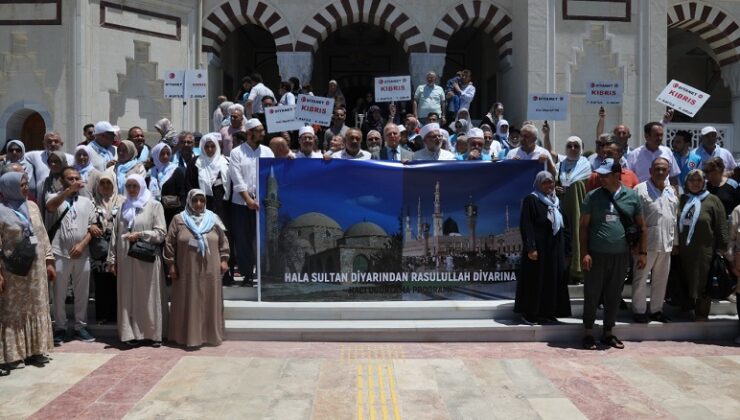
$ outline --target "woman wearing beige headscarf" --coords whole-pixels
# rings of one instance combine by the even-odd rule
[[[136,174],[146,178],[146,169],[143,163],[139,162],[137,159],[138,150],[133,142],[129,140],[123,140],[117,149],[118,153],[118,159],[115,165],[108,168],[108,171],[114,174],[116,189],[118,194],[125,194],[125,190],[124,186],[126,178],[130,175]]]
[[[171,313],[168,338],[184,346],[219,345],[223,340],[224,325],[221,277],[228,270],[229,248],[224,225],[218,216],[206,208],[206,195],[203,190],[193,189],[188,193],[186,209],[174,217],[170,225],[164,249],[164,259],[169,268],[169,274],[172,280]]]

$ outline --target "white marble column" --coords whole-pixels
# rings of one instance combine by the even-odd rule
[[[440,53],[409,53],[409,66],[412,83],[412,91],[418,85],[426,83],[426,74],[430,71],[434,71],[438,77],[437,83],[440,84],[445,83],[441,80],[445,62],[446,54]]]
[[[734,135],[740,134],[740,62],[737,62],[721,67],[721,74],[726,86],[730,89],[732,99],[731,112]],[[731,151],[734,155],[740,152],[740,142],[734,142],[734,138],[729,138],[724,140],[724,147]]]
[[[297,77],[301,83],[309,83],[312,77],[313,65],[313,52],[277,52],[277,61],[281,78],[281,80],[287,80],[291,77]]]

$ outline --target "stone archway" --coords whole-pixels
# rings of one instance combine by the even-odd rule
[[[303,28],[297,38],[295,51],[304,52],[314,52],[319,48],[319,44],[340,27],[358,23],[364,23],[378,26],[391,33],[402,46],[406,53],[424,53],[428,50],[417,24],[397,6],[386,0],[345,0],[339,3],[332,2],[315,14]]]
[[[6,139],[19,139],[23,141],[26,146],[27,151],[42,149],[43,137],[46,132],[52,130],[52,121],[51,114],[43,107],[37,104],[27,103],[21,101],[13,104],[6,109],[0,117],[0,138]]]
[[[708,43],[715,56],[716,60],[721,67],[740,61],[740,43],[735,42],[740,34],[738,23],[718,7],[700,2],[693,1],[678,4],[668,8],[667,21],[669,29],[683,29],[694,33]]]
[[[467,27],[482,28],[484,32],[492,36],[499,53],[499,60],[502,65],[508,65],[513,51],[512,46],[512,21],[510,13],[500,6],[488,1],[470,0],[465,0],[450,9],[440,20],[435,28],[429,49],[430,53],[446,53],[448,42],[455,32]]]
[[[274,39],[277,52],[293,52],[293,38],[289,27],[285,18],[278,12],[276,8],[263,1],[248,1],[230,0],[213,9],[204,20],[202,29],[203,41],[202,51],[220,56],[221,48],[226,41],[227,36],[236,29],[248,24],[254,24],[263,28],[269,32]]]

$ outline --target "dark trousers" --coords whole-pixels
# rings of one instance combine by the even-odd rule
[[[584,271],[584,297],[583,324],[586,329],[593,328],[600,298],[603,294],[604,317],[603,324],[605,330],[610,330],[615,325],[616,317],[621,299],[621,294],[630,259],[629,253],[617,254],[604,254],[592,253],[592,266],[590,271]]]
[[[256,250],[255,246],[256,234],[256,212],[250,209],[246,206],[237,205],[232,203],[230,210],[231,212],[231,219],[232,235],[234,240],[236,261],[240,272],[243,276],[245,280],[252,280],[256,261]]]
[[[106,320],[109,322],[116,322],[117,318],[117,278],[111,273],[105,272],[93,271],[92,275],[95,285],[96,294],[95,301],[95,307],[96,321]]]

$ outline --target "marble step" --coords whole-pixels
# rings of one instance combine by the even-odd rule
[[[278,341],[345,341],[368,342],[472,342],[476,341],[497,342],[529,342],[534,341],[557,342],[578,342],[582,336],[583,328],[579,319],[569,317],[560,325],[531,326],[518,324],[513,321],[486,319],[406,320],[226,320],[226,340]],[[614,333],[623,340],[633,341],[678,340],[730,340],[738,334],[738,322],[736,318],[727,316],[712,316],[708,322],[700,323],[688,322],[632,324],[622,319],[614,329]],[[600,334],[598,325],[594,334]]]
[[[285,320],[419,320],[487,319],[518,319],[519,315],[513,312],[514,304],[513,300],[473,301],[398,301],[374,302],[262,302],[225,300],[224,305],[224,315],[226,320]],[[732,316],[737,314],[735,304],[728,301],[721,301],[712,303],[711,314]],[[583,299],[571,298],[571,310],[574,317],[581,318],[583,310]],[[664,312],[672,318],[680,315],[678,309],[664,304]],[[629,314],[629,310],[620,312]],[[624,299],[629,304],[631,299]]]

